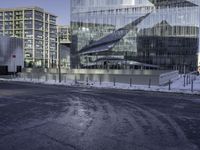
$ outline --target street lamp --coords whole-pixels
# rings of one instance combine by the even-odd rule
[[[60,42],[63,35],[62,33],[58,31],[57,35],[58,33],[58,67],[59,79],[59,83],[61,83],[61,55]]]
[[[13,65],[14,71],[13,74],[14,72],[14,76],[15,78],[16,66],[15,61],[16,57],[15,53],[13,56],[12,54],[13,61]]]
[[[54,55],[50,56],[52,57],[51,60],[51,67],[53,68],[54,67],[53,62],[54,64],[54,57],[53,59]]]

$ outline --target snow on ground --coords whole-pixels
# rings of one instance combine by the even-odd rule
[[[172,83],[171,86],[170,91],[169,89],[169,85],[161,86],[150,86],[150,88],[149,89],[149,85],[133,85],[122,83],[117,83],[116,81],[115,86],[113,82],[102,82],[101,84],[98,82],[94,82],[88,81],[88,83],[83,81],[79,81],[75,82],[74,80],[67,80],[60,82],[62,83],[57,83],[59,82],[54,80],[50,80],[46,81],[45,79],[30,79],[24,78],[6,79],[0,78],[0,80],[9,81],[17,81],[34,83],[38,83],[52,85],[57,85],[74,86],[87,87],[102,88],[121,89],[137,90],[148,91],[168,92],[173,93],[177,93],[196,94],[200,94],[200,76],[197,76],[196,79],[193,84],[193,91],[191,90],[192,85],[190,84],[185,85],[185,88],[184,85],[184,80],[183,76],[180,76],[180,78]]]

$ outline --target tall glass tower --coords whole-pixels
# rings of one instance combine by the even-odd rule
[[[199,57],[199,42],[200,2],[197,0],[73,0],[71,3],[71,24],[73,32],[72,37],[72,51],[71,56],[72,62],[71,66],[74,67],[88,68],[133,69],[164,69],[173,70],[177,69],[183,72],[184,70],[191,71],[197,70],[197,67],[200,66]]]

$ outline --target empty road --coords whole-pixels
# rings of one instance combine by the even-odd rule
[[[200,150],[200,96],[150,92],[121,90],[103,89],[96,89],[76,87],[53,86],[15,82],[10,82],[0,81],[0,150]]]

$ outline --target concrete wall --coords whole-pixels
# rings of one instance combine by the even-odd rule
[[[112,69],[108,70],[104,69],[61,69],[61,73],[63,74],[67,73],[65,74],[115,74],[122,75],[120,74],[127,75],[159,75],[165,73],[171,72],[171,70],[139,70],[127,69],[122,70]],[[30,73],[32,72],[39,73],[37,72],[50,73],[58,73],[58,69],[40,69],[26,68],[25,70],[24,68],[24,72]]]
[[[152,86],[153,85],[163,85],[168,83],[170,78],[171,81],[178,77],[178,71],[172,71],[174,72],[169,71],[153,70],[101,70],[81,69],[75,69],[71,70],[62,70],[62,77],[63,81],[68,80],[72,80],[83,81],[87,82],[87,80],[95,82],[115,82],[113,81],[120,83],[130,83],[131,79],[133,84],[142,85],[148,85],[150,81]],[[44,70],[40,69],[36,70],[30,69],[25,69],[25,74],[30,77],[31,75],[36,78],[47,78],[50,80],[57,80],[58,82],[58,70],[56,69]]]
[[[130,80],[132,80],[132,84],[143,85],[148,85],[149,83],[150,78],[151,80],[151,84],[154,85],[159,85],[159,77],[157,76],[148,76],[134,75],[136,76],[130,75],[121,75],[99,74],[62,74],[62,81],[69,80],[71,80],[79,82],[79,81],[84,82],[90,81],[95,82],[114,82],[114,81],[118,83],[130,83]],[[45,79],[58,81],[59,79],[58,74],[51,74],[47,73],[47,74],[38,73],[31,74],[33,73],[23,73],[22,77],[36,79]]]

